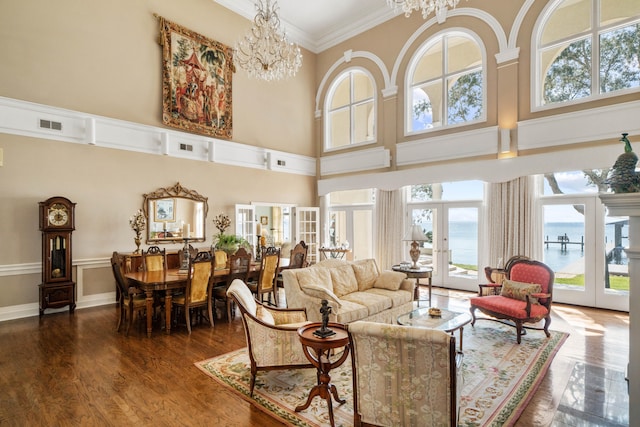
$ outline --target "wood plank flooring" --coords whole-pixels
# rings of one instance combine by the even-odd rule
[[[185,327],[177,327],[169,337],[156,326],[151,338],[147,338],[143,322],[135,322],[128,337],[115,331],[119,308],[114,305],[78,310],[72,316],[66,312],[9,321],[0,322],[0,425],[15,426],[89,425],[94,426],[166,426],[189,425],[244,426],[280,426],[279,422],[250,403],[201,373],[192,363],[245,346],[244,332],[239,317],[231,322],[219,319],[213,329],[204,323],[193,327],[193,333],[189,337]],[[556,304],[551,329],[569,332],[571,336],[560,350],[542,384],[517,423],[519,427],[557,425],[563,426],[566,419],[562,410],[568,384],[572,383],[572,374],[584,372],[586,384],[596,377],[595,389],[600,390],[603,379],[586,373],[585,366],[620,372],[625,370],[628,359],[628,314]],[[468,293],[436,289],[434,306],[468,309]],[[623,417],[621,422],[601,425],[624,425]],[[426,289],[420,291],[426,297]]]

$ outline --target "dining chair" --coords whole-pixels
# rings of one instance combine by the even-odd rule
[[[119,332],[123,322],[127,322],[126,335],[128,336],[133,319],[134,312],[142,312],[146,307],[146,296],[144,292],[134,287],[130,287],[124,277],[122,270],[120,258],[117,252],[114,251],[111,258],[111,264],[114,277],[119,290],[120,299],[119,297],[120,313],[116,330]]]
[[[212,292],[214,305],[217,300],[224,301],[226,308],[227,318],[230,322],[235,311],[231,300],[227,297],[226,292],[231,283],[236,279],[239,279],[246,283],[248,280],[250,272],[251,254],[247,252],[245,248],[241,247],[234,254],[229,257],[229,273],[227,276],[226,280],[222,285],[214,287]]]
[[[308,266],[307,261],[308,247],[304,241],[301,241],[295,245],[293,249],[290,250],[289,263],[285,268],[290,269],[303,268]],[[277,277],[276,284],[278,288],[284,287],[281,272],[279,272]]]
[[[177,319],[177,313],[181,308],[184,313],[187,330],[191,335],[191,311],[195,309],[200,309],[206,306],[211,327],[214,327],[214,321],[212,313],[211,284],[211,278],[214,268],[214,258],[210,251],[201,251],[194,257],[189,257],[189,262],[188,279],[184,294],[174,296],[172,302],[173,307],[177,310],[175,318]]]
[[[161,249],[157,246],[150,246],[146,251],[142,250],[142,262],[144,271],[160,271],[165,270],[167,265],[166,260],[166,249]]]
[[[276,280],[278,275],[280,258],[280,249],[273,247],[263,248],[261,255],[261,262],[260,273],[257,281],[253,281],[245,282],[251,291],[256,297],[260,303],[264,303],[264,295],[268,294],[268,302],[271,306],[271,293],[273,295],[275,306],[278,306],[278,290]]]

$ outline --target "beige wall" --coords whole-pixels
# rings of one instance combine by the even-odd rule
[[[44,104],[127,121],[161,127],[161,50],[158,44],[159,26],[154,13],[213,39],[231,46],[247,31],[251,23],[210,0],[117,0],[105,2],[74,0],[45,1],[37,0],[4,1],[0,7],[0,96]],[[62,195],[76,202],[76,230],[73,235],[73,260],[107,259],[113,250],[128,251],[135,249],[128,219],[142,204],[142,194],[178,183],[209,198],[209,213],[206,224],[207,241],[202,246],[210,245],[214,231],[212,218],[223,211],[233,217],[235,204],[257,201],[316,206],[315,178],[225,165],[4,134],[0,134],[0,147],[4,152],[4,164],[0,169],[0,212],[6,220],[0,222],[0,266],[24,265],[41,262],[41,234],[38,228],[38,202],[55,195]],[[249,79],[241,69],[233,76],[233,141],[308,156],[317,155],[313,140],[313,101],[315,93],[315,56],[304,50],[303,67],[295,78],[281,83],[264,83]],[[0,307],[37,303],[40,274],[26,273],[21,275],[0,276]],[[114,284],[109,267],[83,271],[82,296],[114,291]]]

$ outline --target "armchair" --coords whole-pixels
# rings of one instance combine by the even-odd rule
[[[538,261],[523,259],[513,261],[508,271],[508,276],[504,281],[499,295],[478,296],[470,298],[470,310],[472,317],[472,326],[476,322],[475,310],[478,309],[485,314],[494,318],[489,320],[495,320],[516,327],[517,337],[517,343],[520,344],[525,323],[535,323],[545,320],[543,328],[529,326],[527,329],[544,330],[546,336],[551,337],[548,329],[551,319],[550,315],[554,278],[554,272],[546,265]]]
[[[458,412],[458,403],[462,386],[461,366],[463,355],[455,350],[455,338],[446,332],[428,329],[363,321],[357,321],[348,325],[350,338],[353,375],[354,426],[383,426],[415,425],[434,426],[457,426]]]
[[[313,368],[304,354],[297,331],[299,327],[308,324],[305,309],[283,309],[267,307],[256,301],[249,289],[243,281],[237,279],[232,282],[227,291],[227,298],[233,300],[239,307],[246,337],[251,367],[250,395],[253,396],[257,371],[263,371],[283,369]]]

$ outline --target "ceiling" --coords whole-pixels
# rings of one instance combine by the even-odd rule
[[[339,43],[380,24],[396,16],[385,0],[278,0],[279,16],[289,39],[303,47],[315,53],[321,52]],[[254,0],[214,0],[215,2],[252,21],[256,13]]]

